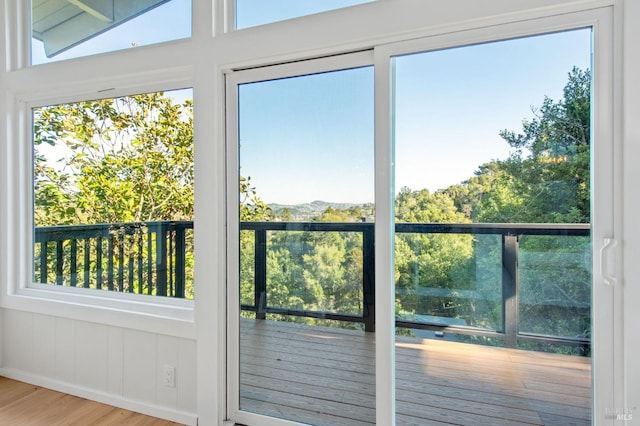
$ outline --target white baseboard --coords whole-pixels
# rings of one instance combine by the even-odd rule
[[[128,399],[122,396],[99,391],[39,375],[14,369],[0,367],[0,375],[15,380],[20,381],[91,400],[147,415],[191,426],[197,426],[197,415],[193,413],[189,413],[152,404]]]

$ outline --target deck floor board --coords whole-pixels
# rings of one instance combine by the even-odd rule
[[[591,364],[588,358],[492,347],[449,341],[398,337],[396,344],[396,406],[397,424],[402,426],[455,424],[506,425],[589,425],[591,421]],[[241,410],[317,425],[369,425],[375,423],[375,335],[359,331],[268,321],[242,320],[241,324],[240,351]]]

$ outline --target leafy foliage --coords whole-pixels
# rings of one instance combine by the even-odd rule
[[[36,109],[34,115],[36,225],[45,225],[132,222],[166,220],[190,220],[193,216],[193,141],[192,104],[190,100],[179,106],[161,93],[147,94],[53,106]],[[43,144],[55,147],[55,155],[62,155],[53,165],[40,149]]]
[[[146,94],[57,105],[34,109],[34,197],[36,226],[59,225],[137,223],[155,221],[193,220],[193,111],[191,99],[179,105],[162,93]],[[86,240],[86,244],[74,249],[71,241],[65,241],[62,270],[64,275],[55,277],[55,264],[48,267],[54,276],[44,278],[50,282],[58,281],[70,285],[70,263],[77,262],[79,270],[91,270],[91,280],[76,284],[90,287],[124,285],[118,290],[154,294],[158,289],[145,279],[152,273],[159,274],[153,265],[161,261],[157,258],[158,237],[141,229],[133,234],[125,235],[123,226],[111,225],[110,236],[112,247],[96,239]],[[83,254],[93,256],[100,250],[110,257],[109,266],[112,270],[127,269],[131,278],[116,285],[108,271],[99,272],[103,267],[94,260],[87,264]],[[193,233],[189,232],[185,239],[186,297],[193,296]],[[52,254],[36,248],[36,256],[53,260]],[[150,259],[146,267],[132,259]],[[72,250],[79,250],[74,261],[69,261]],[[175,263],[175,254],[169,254],[171,263]],[[109,249],[119,254],[111,257]]]
[[[475,222],[536,223],[590,223],[590,71],[575,68],[569,73],[563,99],[556,102],[546,96],[541,107],[533,110],[535,118],[523,121],[522,133],[506,130],[500,132],[501,137],[515,150],[507,160],[497,160],[480,166],[475,176],[459,185],[455,185],[445,190],[455,201],[456,206]]]

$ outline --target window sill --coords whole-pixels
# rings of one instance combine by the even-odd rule
[[[55,287],[34,283],[30,288],[17,289],[15,293],[4,295],[1,308],[12,309],[94,323],[192,339],[196,339],[196,329],[194,319],[194,304],[193,300],[171,299],[162,297],[115,293],[102,293],[90,289]]]

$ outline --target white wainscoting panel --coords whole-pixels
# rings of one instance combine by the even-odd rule
[[[0,314],[0,335],[3,339],[0,348],[0,374],[39,385],[135,410],[145,413],[184,423],[195,424],[196,420],[197,397],[196,344],[195,340],[158,334],[106,325],[8,309],[4,309]],[[163,380],[165,366],[175,367],[175,387],[166,387]]]
[[[76,322],[76,338],[75,342],[76,362],[76,383],[81,386],[101,391],[107,391],[108,364],[108,327],[99,324]]]

